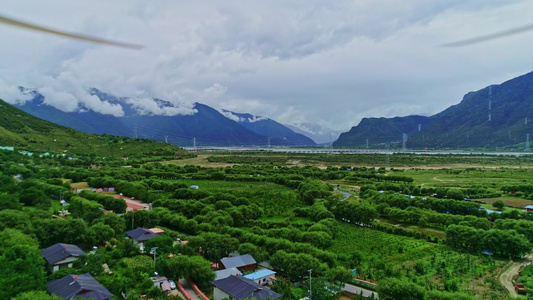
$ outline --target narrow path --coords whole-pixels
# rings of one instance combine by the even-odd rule
[[[374,295],[374,299],[378,299],[378,295],[376,292],[366,289],[356,286],[349,284],[345,284],[345,285],[342,290],[353,295],[358,295],[362,293],[364,297],[369,298],[372,294]]]
[[[201,300],[201,298],[197,296],[196,292],[194,290],[188,280],[182,278],[181,280],[180,278],[180,282],[191,298],[191,300]]]
[[[521,268],[529,264],[533,261],[533,253],[526,255],[526,258],[519,260],[521,261],[513,262],[511,265],[506,271],[500,274],[499,279],[500,283],[509,291],[509,295],[514,298],[518,296],[514,288],[513,279],[516,275],[517,276]]]
[[[340,193],[344,195],[342,196],[346,197],[341,200],[342,201],[343,201],[349,198],[352,195],[349,193],[338,190],[339,189],[335,187],[334,190],[339,192]]]

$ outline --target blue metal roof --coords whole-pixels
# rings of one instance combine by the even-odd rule
[[[528,205],[524,207],[527,209],[533,209],[533,205]]]
[[[244,277],[252,280],[256,280],[262,278],[275,275],[276,273],[276,272],[271,270],[265,269],[258,271],[244,276]]]

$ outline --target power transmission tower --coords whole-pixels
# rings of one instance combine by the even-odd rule
[[[169,144],[168,143],[168,137],[170,136],[166,135],[165,136],[165,143]]]
[[[132,138],[138,138],[137,125],[135,122],[134,129],[134,137]]]
[[[272,137],[268,137],[268,148],[272,147],[271,146],[271,142],[270,144],[271,138]]]
[[[196,139],[194,136],[193,141],[193,150],[196,150]]]
[[[489,86],[489,94],[488,111],[488,121],[491,121],[491,107],[492,99],[491,101],[492,93],[492,86]]]
[[[405,152],[406,150],[406,143],[408,136],[406,133],[403,133],[402,136],[402,152]]]

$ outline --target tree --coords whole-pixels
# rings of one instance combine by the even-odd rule
[[[174,241],[170,236],[166,235],[160,235],[162,236],[155,237],[148,240],[144,243],[144,248],[148,250],[149,250],[154,247],[158,248],[156,253],[159,254],[167,254],[171,253],[173,249],[173,245]]]
[[[31,222],[23,211],[15,210],[8,209],[0,211],[0,231],[7,228],[16,229],[20,230],[27,234],[32,233],[33,229]]]
[[[492,205],[499,210],[501,210],[506,206],[504,202],[502,200],[499,200],[495,201]]]
[[[126,225],[125,223],[125,219],[120,216],[116,214],[110,213],[106,213],[101,217],[93,221],[92,225],[96,224],[97,222],[101,222],[107,225],[108,225],[114,230],[115,234],[119,234],[124,232],[125,230]]]
[[[31,237],[18,230],[9,228],[0,232],[0,266],[2,266],[2,276],[0,276],[0,299],[10,299],[22,292],[31,291],[45,291],[45,275],[44,268],[45,262],[40,250],[38,242]]]
[[[425,296],[425,292],[423,287],[407,281],[394,278],[381,279],[377,287],[377,291],[380,299],[389,300],[423,300]]]
[[[48,292],[44,291],[31,291],[29,292],[24,292],[17,295],[16,297],[12,298],[12,300],[61,300],[63,299],[55,295],[50,295]]]
[[[83,235],[83,239],[87,245],[101,245],[110,240],[115,236],[115,232],[110,226],[103,223],[96,223],[87,229]]]

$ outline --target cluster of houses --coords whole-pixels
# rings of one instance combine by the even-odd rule
[[[225,298],[237,299],[254,298],[258,300],[267,299],[279,299],[281,295],[268,288],[276,279],[276,272],[268,269],[255,270],[257,263],[251,255],[246,254],[230,257],[226,257],[217,262],[212,263],[212,267],[216,270],[216,279],[212,283],[214,290],[214,300],[221,300]],[[106,300],[115,296],[110,292],[88,273],[76,275],[70,274],[64,277],[48,282],[47,285],[50,293],[65,299],[72,299],[80,297],[85,299]],[[65,268],[71,268],[75,260],[86,253],[76,245],[58,243],[40,251],[48,264],[47,268],[51,273]],[[164,233],[163,229],[155,228],[146,229],[140,227],[126,232],[127,236],[137,244],[142,252],[144,252],[144,243],[148,240]],[[152,277],[153,283],[164,291],[169,291],[176,288],[174,282],[164,277]]]

